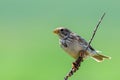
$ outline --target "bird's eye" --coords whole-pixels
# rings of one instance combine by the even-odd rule
[[[60,30],[63,31],[63,29]]]

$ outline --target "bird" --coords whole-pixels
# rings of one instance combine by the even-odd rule
[[[85,51],[83,55],[83,59],[85,59],[89,57],[93,58],[95,61],[100,62],[101,62],[105,59],[111,59],[111,57],[107,56],[104,55],[100,53],[101,52],[96,50],[90,45],[88,46],[88,43],[85,39],[73,32],[67,28],[63,27],[59,27],[55,29],[54,28],[53,33],[54,33],[58,35],[59,39],[59,43],[62,49],[72,57],[75,59],[76,59],[81,55],[80,52],[81,50],[85,50],[86,48],[88,49]],[[89,48],[86,47],[89,46],[87,47]]]

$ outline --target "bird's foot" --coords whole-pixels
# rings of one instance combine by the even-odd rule
[[[80,56],[80,57],[84,57],[85,55],[85,50],[81,50],[80,52],[79,50]]]

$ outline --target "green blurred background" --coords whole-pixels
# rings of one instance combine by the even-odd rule
[[[99,20],[100,16],[106,11],[106,15],[100,26],[94,39],[92,43],[92,46],[98,50],[102,51],[105,55],[111,56],[113,58],[110,60],[105,60],[104,62],[100,63],[95,62],[94,60],[90,58],[86,60],[83,62],[81,67],[77,73],[68,80],[114,80],[120,80],[120,62],[119,64],[120,58],[119,59],[120,54],[119,51],[120,45],[119,47],[120,35],[120,1],[118,0],[0,0],[0,80],[63,80],[63,78],[71,68],[71,64],[74,60],[74,59],[67,55],[60,47],[58,43],[58,37],[51,32],[57,27],[63,26],[68,28],[80,35],[84,37],[87,41],[89,40],[92,34],[93,30],[95,26]]]

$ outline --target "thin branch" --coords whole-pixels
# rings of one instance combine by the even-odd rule
[[[86,49],[86,51],[89,47],[89,46],[91,43],[94,37],[99,26],[101,22],[105,15],[105,12],[100,19],[94,30],[93,34],[90,40]]]
[[[79,69],[81,62],[83,62],[83,58],[82,55],[79,57],[78,58],[73,64],[74,66],[66,76],[64,79],[65,80],[69,80],[67,79],[71,76]],[[91,38],[85,50],[81,50],[80,53],[80,54],[84,54],[85,52],[89,47],[94,37],[99,26],[101,22],[105,15],[105,12],[100,19],[98,23],[95,28]],[[75,67],[75,68],[74,69],[74,67]]]

